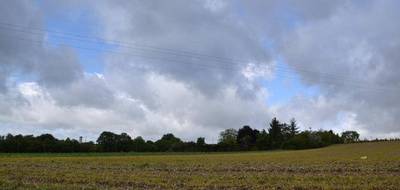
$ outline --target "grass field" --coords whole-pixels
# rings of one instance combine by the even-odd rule
[[[357,144],[337,145],[319,149],[296,151],[250,152],[243,153],[183,154],[124,154],[120,153],[112,154],[0,154],[0,189],[400,189],[400,142],[379,142]],[[367,159],[360,158],[367,155]]]

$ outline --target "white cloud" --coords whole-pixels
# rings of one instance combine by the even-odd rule
[[[209,142],[216,139],[217,131],[227,128],[237,128],[247,124],[260,127],[264,125],[265,120],[269,113],[267,109],[257,105],[265,103],[265,93],[259,92],[256,101],[243,99],[236,95],[234,87],[225,88],[217,97],[211,98],[191,88],[183,83],[158,75],[153,74],[146,78],[148,87],[153,93],[157,100],[157,107],[152,108],[126,94],[117,94],[112,107],[102,108],[90,107],[83,105],[60,105],[45,88],[34,82],[20,83],[17,90],[28,103],[17,107],[13,107],[13,114],[8,117],[13,124],[24,126],[26,132],[35,134],[41,131],[64,131],[63,137],[70,136],[77,137],[82,134],[92,137],[104,130],[110,130],[120,132],[124,131],[136,136],[141,135],[152,139],[156,139],[165,133],[172,132],[185,139],[192,140],[199,136],[207,136]]]
[[[338,132],[347,129],[359,130],[364,137],[392,136],[400,133],[395,119],[400,117],[398,94],[400,93],[399,73],[400,27],[395,21],[400,15],[397,10],[398,1],[367,1],[363,3],[355,1],[256,1],[249,3],[232,3],[228,1],[119,1],[71,2],[62,2],[62,6],[43,0],[45,10],[30,1],[13,1],[9,6],[0,8],[0,15],[3,21],[42,28],[44,22],[43,11],[64,11],[86,5],[94,11],[100,24],[102,38],[128,43],[130,47],[122,46],[115,48],[122,53],[106,55],[104,73],[85,73],[75,50],[69,47],[49,47],[15,39],[25,37],[40,41],[47,40],[45,35],[24,36],[20,33],[6,30],[0,30],[0,128],[8,132],[20,132],[29,133],[54,132],[63,137],[86,134],[92,138],[103,130],[124,131],[135,136],[140,135],[154,139],[170,131],[181,137],[192,140],[198,136],[205,136],[212,140],[224,128],[237,128],[247,124],[257,128],[265,127],[268,120],[275,115],[285,121],[295,116],[304,129],[313,128],[334,129]],[[276,58],[282,58],[290,67],[295,68],[303,83],[320,88],[320,94],[312,97],[298,96],[286,103],[278,105],[267,104],[268,89],[260,84],[260,80],[270,80],[275,73]]]

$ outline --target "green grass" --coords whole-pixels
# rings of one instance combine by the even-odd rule
[[[294,151],[252,152],[230,153],[170,153],[166,154],[154,153],[134,153],[62,154],[0,154],[0,189],[400,189],[400,142],[377,142],[370,143],[338,145],[317,149]],[[360,158],[367,155],[367,159]]]

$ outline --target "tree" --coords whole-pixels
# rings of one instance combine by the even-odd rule
[[[145,151],[153,152],[158,151],[157,147],[155,143],[156,142],[150,141],[152,140],[147,140],[146,143],[146,147]]]
[[[232,129],[227,129],[221,132],[219,138],[219,143],[228,144],[232,144],[230,145],[236,144],[237,140],[237,135],[238,133],[236,129],[234,129],[230,128]]]
[[[147,145],[144,139],[140,136],[139,136],[134,139],[133,138],[132,145],[132,150],[138,152],[142,152],[149,151],[146,149],[148,149]]]
[[[174,148],[179,146],[183,143],[180,138],[175,137],[172,133],[170,133],[163,135],[162,138],[155,143],[159,151],[173,151]]]
[[[281,131],[282,137],[282,141],[286,141],[292,137],[290,127],[288,124],[284,123],[282,124],[281,125]]]
[[[170,133],[163,135],[160,139],[155,142],[151,141],[146,141],[139,136],[133,140],[127,133],[115,134],[111,132],[105,131],[101,133],[97,140],[97,144],[92,142],[80,143],[77,140],[68,138],[64,140],[60,140],[49,134],[43,134],[38,136],[28,135],[16,135],[8,134],[5,136],[0,136],[0,152],[96,152],[94,151],[105,152],[134,151],[146,152],[165,151],[225,151],[248,150],[264,150],[281,148],[286,149],[301,149],[321,147],[346,142],[346,143],[357,142],[359,139],[359,134],[355,131],[345,131],[340,136],[331,130],[327,131],[323,130],[313,131],[311,129],[299,133],[295,119],[291,119],[290,124],[281,123],[274,117],[269,125],[268,130],[264,129],[261,132],[248,126],[244,126],[238,130],[232,129],[227,129],[219,133],[219,140],[217,144],[206,144],[204,137],[199,137],[196,142],[190,141],[184,142]]]
[[[126,133],[121,133],[121,134],[116,136],[117,143],[117,147],[118,151],[129,152],[131,150],[132,140],[130,136]]]
[[[120,135],[112,133],[112,132],[105,131],[100,134],[100,135],[97,140],[97,142],[101,150],[107,152],[118,152],[122,151],[127,152],[131,150],[132,139],[131,138],[127,133],[121,133]]]
[[[254,130],[249,126],[246,125],[239,129],[237,135],[237,142],[241,147],[242,149],[246,150],[252,147],[256,144],[257,134],[258,136],[259,131],[255,129]]]
[[[279,148],[281,145],[283,141],[282,128],[282,124],[275,118],[273,118],[270,124],[270,128],[268,130],[271,142],[271,147],[274,148]]]
[[[232,129],[227,129],[221,132],[219,138],[219,145],[221,145],[223,150],[233,150],[237,148],[237,137],[238,133],[236,129],[234,129],[230,128]]]
[[[257,134],[256,145],[259,150],[266,150],[271,148],[271,144],[270,139],[268,133],[264,130],[261,131],[261,132]]]
[[[204,146],[206,143],[205,142],[205,138],[203,137],[199,137],[198,139],[197,137],[196,145],[200,147]]]
[[[109,152],[113,152],[118,151],[117,148],[117,135],[111,132],[105,131],[101,133],[96,142],[97,142],[100,147],[102,151]]]
[[[357,142],[359,139],[359,133],[358,133],[355,131],[347,131],[343,132],[341,136],[344,143],[350,143]]]
[[[290,136],[293,137],[298,134],[299,130],[297,126],[297,124],[295,118],[292,118],[290,121],[289,129],[290,131]]]
[[[304,131],[285,142],[283,143],[282,148],[285,149],[303,149],[310,148],[311,145],[310,142],[312,138],[309,136],[311,136],[311,132],[309,131]]]
[[[53,136],[50,134],[43,134],[35,138],[40,141],[41,147],[41,151],[44,152],[56,152],[57,139]],[[22,135],[21,136],[22,138]]]
[[[300,133],[282,144],[282,148],[285,149],[299,149],[316,148],[320,147],[325,146],[323,142],[319,132],[311,131],[304,131]]]

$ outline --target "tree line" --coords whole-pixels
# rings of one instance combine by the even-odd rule
[[[282,123],[274,117],[265,130],[260,130],[254,129],[246,125],[239,129],[227,129],[219,133],[218,143],[214,144],[207,144],[204,137],[199,137],[195,142],[191,141],[185,142],[171,133],[163,135],[160,139],[155,141],[145,140],[140,136],[133,139],[126,133],[117,134],[107,131],[101,133],[96,142],[81,142],[75,139],[68,138],[64,140],[57,139],[52,134],[43,134],[38,136],[28,135],[12,135],[0,136],[0,152],[73,152],[168,152],[202,152],[225,151],[273,150],[278,149],[303,149],[323,147],[334,144],[346,143],[350,143],[359,141],[359,134],[355,131],[345,131],[340,135],[335,133],[331,130],[319,130],[315,131],[311,130],[300,131],[297,126],[296,120],[292,119],[289,123]]]

